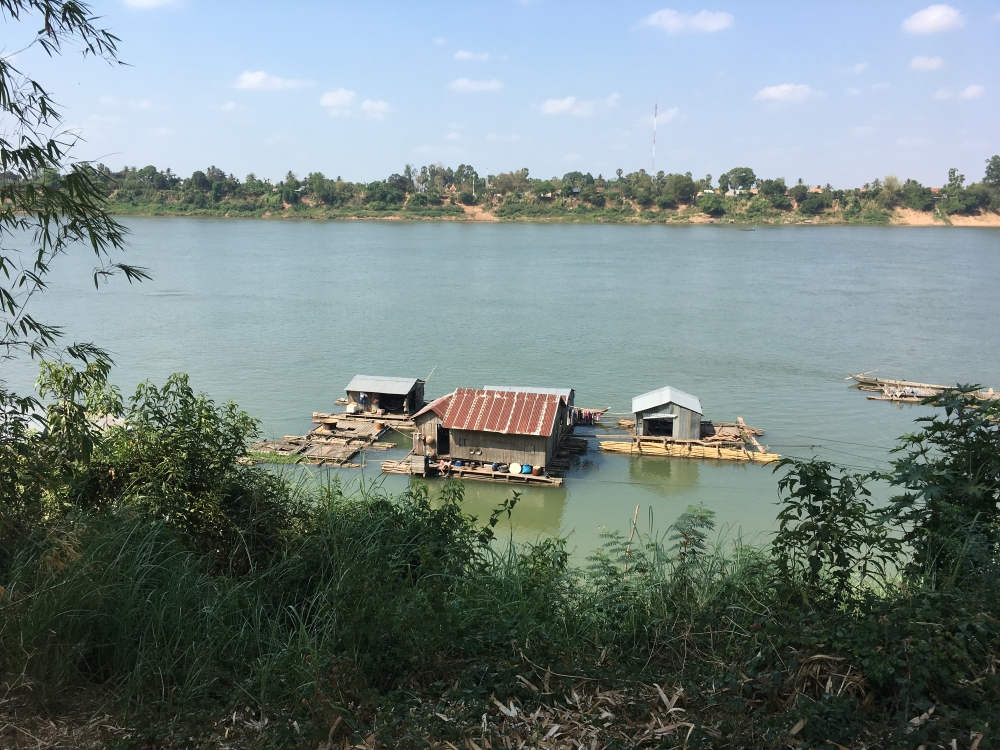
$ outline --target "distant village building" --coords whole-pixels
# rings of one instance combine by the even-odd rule
[[[454,460],[469,460],[486,463],[518,464],[545,467],[554,458],[567,423],[568,401],[555,393],[541,393],[529,391],[461,388],[430,403],[414,415],[414,453],[449,457]]]
[[[668,386],[632,398],[632,407],[635,417],[637,436],[660,436],[683,440],[701,440],[701,421],[703,413],[700,401],[697,397]]]
[[[356,375],[347,386],[348,411],[357,410],[364,412],[376,412],[380,410],[390,414],[400,414],[407,415],[416,413],[424,404],[424,381],[420,379],[362,375]]]

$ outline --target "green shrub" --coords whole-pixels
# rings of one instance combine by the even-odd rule
[[[697,204],[700,210],[709,215],[715,217],[723,216],[726,212],[726,203],[722,196],[714,194],[704,194],[698,197]]]

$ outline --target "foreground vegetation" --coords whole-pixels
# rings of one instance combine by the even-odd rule
[[[337,747],[366,742],[369,747],[495,746],[599,747],[917,747],[997,747],[1000,712],[1000,593],[997,582],[1000,405],[979,406],[960,391],[937,398],[938,414],[901,442],[889,480],[901,492],[887,508],[874,508],[865,487],[877,477],[844,474],[824,462],[782,464],[779,530],[768,548],[708,544],[713,514],[693,507],[664,533],[612,533],[586,566],[573,566],[560,538],[518,547],[503,538],[504,520],[517,511],[515,494],[486,520],[464,515],[462,486],[448,483],[434,499],[420,483],[396,497],[367,485],[347,493],[339,484],[266,471],[242,461],[257,424],[233,404],[215,405],[177,375],[161,388],[145,383],[126,404],[105,382],[106,369],[46,364],[39,383],[49,402],[44,431],[8,414],[0,456],[3,505],[0,520],[0,734],[6,747],[66,740],[130,747]],[[98,409],[123,421],[100,429],[84,413]]]
[[[178,215],[252,217],[454,219],[467,216],[462,206],[480,208],[488,217],[503,220],[618,222],[683,222],[715,220],[762,224],[811,222],[861,224],[887,224],[899,217],[899,210],[910,210],[946,225],[952,215],[977,216],[1000,211],[1000,155],[990,158],[983,181],[969,185],[954,168],[941,188],[928,188],[913,180],[902,182],[892,175],[855,189],[811,188],[800,181],[790,188],[783,179],[761,179],[750,168],[736,168],[722,175],[714,187],[711,175],[697,181],[689,174],[647,174],[644,170],[607,179],[577,172],[542,180],[528,177],[528,169],[481,178],[472,167],[462,164],[455,170],[434,164],[417,170],[408,164],[403,173],[370,183],[353,183],[314,172],[299,180],[291,171],[277,184],[250,174],[242,181],[214,166],[185,178],[150,166],[113,172],[101,167],[111,211],[123,215]]]

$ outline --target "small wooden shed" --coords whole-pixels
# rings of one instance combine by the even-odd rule
[[[424,404],[424,380],[412,378],[356,375],[346,387],[348,406],[355,405],[364,412],[373,412],[383,409],[386,413],[409,415],[418,411]]]
[[[483,389],[458,389],[453,393],[436,400],[414,415],[414,453],[432,453],[458,460],[468,460],[486,463],[517,463],[544,467],[554,458],[563,433],[560,426],[566,423],[568,407],[563,398],[555,394]]]
[[[636,436],[659,436],[682,440],[701,440],[701,422],[703,413],[700,401],[697,397],[668,386],[635,397],[632,401],[632,410],[635,414]]]

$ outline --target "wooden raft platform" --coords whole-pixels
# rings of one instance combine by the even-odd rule
[[[312,417],[313,422],[320,423],[334,423],[344,419],[359,421],[381,422],[385,425],[401,431],[411,431],[415,429],[412,417],[385,413],[359,412],[351,414],[343,413],[333,413],[313,412]]]
[[[604,452],[706,459],[745,461],[756,463],[768,463],[781,459],[780,455],[769,452],[767,448],[759,443],[756,437],[764,435],[762,430],[748,426],[739,416],[735,423],[714,423],[706,420],[701,423],[701,440],[677,440],[667,437],[626,435],[600,435],[596,437],[613,438],[599,442],[600,449]],[[622,425],[622,420],[618,423],[624,428],[634,430],[634,421],[629,425]]]
[[[360,420],[336,414],[337,419],[321,423],[305,436],[287,436],[275,441],[261,441],[251,445],[251,451],[259,453],[272,453],[285,459],[297,459],[294,463],[308,463],[322,466],[329,465],[347,468],[357,468],[357,464],[347,463],[362,450],[385,450],[396,446],[391,443],[376,443],[390,428],[386,425],[378,425],[372,420]]]
[[[511,484],[519,484],[553,486],[562,486],[564,481],[561,477],[539,476],[528,474],[511,474],[507,472],[494,471],[485,467],[457,467],[445,461],[432,461],[427,463],[427,473],[424,473],[424,458],[411,454],[404,459],[397,461],[384,461],[381,468],[383,473],[392,474],[403,474],[465,480],[490,481]]]
[[[648,437],[633,437],[627,442],[621,439],[599,442],[600,449],[605,452],[635,455],[665,456],[674,457],[744,461],[756,463],[768,463],[779,460],[781,456],[773,453],[750,451],[745,448],[724,448],[719,445],[706,444],[699,441],[673,441],[668,438]]]

